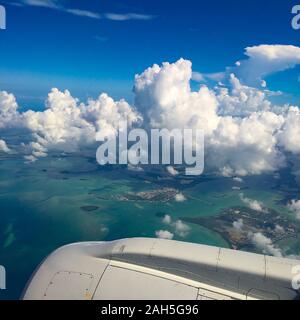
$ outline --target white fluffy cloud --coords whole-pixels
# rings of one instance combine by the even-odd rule
[[[188,128],[205,130],[205,167],[207,171],[217,172],[225,176],[243,176],[274,172],[287,165],[286,159],[291,153],[298,160],[300,153],[300,111],[298,106],[274,106],[269,100],[267,91],[243,85],[237,75],[229,73],[228,87],[221,86],[211,89],[202,85],[198,91],[192,91],[190,84],[192,77],[192,62],[181,59],[174,63],[165,63],[161,66],[154,65],[135,77],[134,91],[135,95],[134,106],[129,105],[125,100],[115,101],[104,93],[95,100],[91,99],[85,104],[72,97],[69,91],[62,92],[53,88],[48,97],[45,111],[41,112],[28,111],[23,113],[19,112],[15,97],[7,92],[0,92],[0,129],[19,128],[32,134],[32,143],[26,143],[26,156],[42,157],[52,150],[73,151],[94,143],[96,133],[115,134],[119,121],[128,120],[130,126],[143,121],[143,127],[175,129]],[[235,68],[249,73],[250,65],[257,68],[262,61],[266,68],[260,70],[259,78],[264,74],[290,68],[300,62],[300,48],[289,46],[259,46],[245,49],[249,59],[241,61]],[[169,167],[168,172],[174,175],[176,170]]]
[[[174,236],[174,234],[166,230],[159,230],[155,232],[156,237],[161,239],[165,239],[172,240]]]
[[[236,116],[245,116],[249,115],[254,112],[264,111],[268,111],[271,107],[271,103],[267,99],[267,94],[263,91],[259,90],[255,88],[244,85],[242,85],[240,81],[234,74],[230,74],[229,81],[230,85],[229,89],[221,87],[220,92],[217,97],[219,102],[219,114],[225,116],[223,115]]]
[[[262,203],[256,200],[250,199],[246,197],[245,197],[243,193],[240,194],[240,200],[241,198],[242,202],[246,204],[250,209],[261,212],[265,212],[267,210],[264,207]]]
[[[186,224],[184,223],[180,220],[173,221],[170,215],[165,215],[162,222],[174,228],[174,232],[179,236],[183,238],[187,236],[188,235],[190,231],[190,227]]]
[[[220,118],[218,126],[211,137],[207,137],[206,155],[208,164],[215,167],[225,176],[245,176],[251,174],[260,174],[264,172],[271,172],[283,166],[284,164],[284,156],[277,148],[275,135],[282,124],[283,119],[271,112],[257,113],[256,112],[247,117],[243,118],[224,117]]]
[[[5,141],[1,139],[0,140],[0,152],[4,152],[6,153],[10,152],[10,150],[7,145]]]
[[[289,108],[285,118],[285,121],[278,135],[279,144],[285,148],[285,150],[294,154],[300,154],[300,109],[297,107],[293,107]]]
[[[181,221],[182,220],[178,220],[176,221],[175,221],[174,225],[175,229],[175,233],[179,235],[179,236],[183,238],[187,236],[188,235],[190,231],[190,227],[186,224]]]
[[[261,85],[264,78],[265,77],[276,72],[283,71],[294,67],[298,64],[300,64],[300,48],[295,46],[289,45],[260,45],[246,48],[245,53],[248,57],[248,59],[240,61],[235,70],[234,71],[243,82],[249,85]]]
[[[208,80],[212,80],[216,82],[225,81],[230,73],[234,73],[245,85],[254,87],[263,88],[267,87],[266,77],[275,73],[278,72],[293,68],[300,63],[300,48],[292,45],[268,45],[267,44],[255,46],[245,48],[245,54],[247,58],[236,62],[234,67],[228,67],[222,72],[210,73],[206,74],[199,72],[193,72],[193,80],[200,82],[205,82]]]
[[[12,127],[15,127],[18,123],[19,122],[17,110],[18,109],[18,105],[15,98],[13,94],[10,94],[5,91],[0,91],[0,129]]]
[[[300,219],[300,200],[292,200],[288,205],[288,209],[294,213],[295,213],[296,218],[299,219]]]
[[[198,127],[204,129],[207,135],[217,127],[218,119],[216,112],[218,103],[214,93],[210,91],[207,87],[201,87],[198,92],[192,92],[190,86],[190,82],[192,75],[191,61],[180,59],[174,64],[164,63],[162,67],[155,65],[136,77],[134,90],[135,94],[135,105],[145,116],[151,127],[172,129],[175,128],[193,128]]]
[[[197,92],[191,91],[190,82],[192,75],[191,62],[181,59],[172,64],[165,63],[161,66],[155,65],[136,77],[135,82],[135,106],[144,114],[146,122],[152,127],[172,129],[179,128],[203,129],[205,133],[205,142],[206,168],[218,170],[224,176],[243,176],[251,174],[260,174],[266,172],[272,172],[285,165],[285,156],[280,148],[289,149],[289,126],[285,126],[286,114],[279,114],[273,111],[273,107],[264,91],[242,85],[233,73],[230,77],[230,89],[224,88],[212,90],[203,85]],[[279,146],[279,131],[281,135],[281,142]],[[294,127],[291,134],[296,134]],[[296,129],[300,125],[296,122]]]
[[[175,201],[178,202],[182,202],[186,201],[186,197],[181,193],[177,193],[175,196]]]
[[[250,233],[249,236],[249,238],[255,246],[265,254],[270,255],[272,255],[276,257],[282,257],[282,253],[280,249],[275,246],[272,242],[271,239],[268,238],[261,233]]]
[[[169,226],[172,222],[172,219],[170,215],[165,215],[163,219],[163,221],[165,224],[169,224]]]
[[[68,152],[72,152],[88,146],[96,142],[96,134],[101,131],[104,134],[108,135],[115,134],[119,123],[123,121],[127,121],[129,126],[140,121],[141,117],[125,100],[115,101],[106,94],[101,94],[97,100],[89,99],[86,105],[80,102],[71,95],[69,91],[62,92],[57,89],[52,89],[48,96],[46,103],[46,110],[41,112],[35,112],[30,110],[24,113],[19,113],[17,104],[13,95],[3,92],[0,93],[0,128],[8,128],[12,126],[21,128],[32,134],[33,141],[24,147],[27,153],[27,160],[46,156],[48,151],[52,150]]]

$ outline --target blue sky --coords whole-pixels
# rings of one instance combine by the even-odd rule
[[[35,108],[41,105],[52,87],[57,87],[62,90],[69,89],[73,95],[83,99],[89,96],[96,97],[99,93],[104,91],[116,98],[124,97],[130,101],[134,76],[153,64],[165,61],[173,62],[181,57],[193,61],[193,70],[205,73],[223,71],[226,66],[230,66],[243,57],[244,47],[262,44],[289,44],[300,46],[300,31],[296,31],[291,28],[291,9],[297,1],[278,0],[274,1],[266,0],[219,0],[201,1],[197,0],[171,1],[115,0],[56,1],[44,0],[45,6],[38,6],[43,0],[30,0],[14,1],[0,1],[7,9],[7,30],[0,30],[0,89],[14,93],[22,105]],[[268,83],[270,90],[283,90],[292,102],[297,99],[300,83],[298,82],[299,67],[270,77]]]

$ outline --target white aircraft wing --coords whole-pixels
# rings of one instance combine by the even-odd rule
[[[236,299],[240,300],[267,299],[275,300],[284,299],[299,299],[299,291],[293,289],[292,282],[294,277],[293,268],[300,265],[300,261],[274,257],[196,244],[157,239],[139,238],[133,238],[109,242],[96,242],[72,244],[61,248],[52,253],[37,269],[24,292],[23,299],[28,300],[142,300],[227,300]]]

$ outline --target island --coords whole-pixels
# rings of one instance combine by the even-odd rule
[[[146,191],[137,192],[137,193],[130,192],[126,194],[118,196],[118,200],[121,201],[137,201],[158,202],[167,202],[173,200],[174,200],[175,196],[180,192],[176,189],[172,188],[160,188],[162,189],[158,189]]]
[[[249,239],[249,234],[253,233],[261,233],[268,238],[274,243],[286,239],[297,238],[300,230],[299,226],[295,223],[287,216],[282,215],[273,209],[269,209],[263,212],[254,210],[247,207],[234,207],[225,209],[219,214],[217,216],[201,217],[182,217],[181,220],[187,223],[191,223],[199,225],[216,232],[224,238],[233,249],[252,249],[253,245]]]

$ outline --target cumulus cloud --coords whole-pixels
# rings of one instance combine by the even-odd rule
[[[28,164],[33,163],[37,161],[37,158],[33,155],[25,155],[24,158],[26,161],[24,162]]]
[[[172,223],[172,219],[170,215],[165,215],[163,219],[163,223],[167,224],[171,224]]]
[[[211,137],[207,137],[208,142],[206,149],[206,161],[210,166],[214,166],[225,176],[242,176],[272,172],[285,165],[285,160],[284,156],[277,147],[275,136],[283,121],[281,117],[269,112],[259,113],[255,112],[246,118],[220,117],[218,126]]]
[[[174,236],[174,234],[166,230],[159,230],[155,232],[156,237],[161,239],[165,239],[172,240]]]
[[[253,200],[246,197],[245,197],[243,193],[241,193],[240,196],[240,198],[244,204],[246,204],[250,209],[261,212],[266,212],[266,210],[261,202],[257,201],[258,200]]]
[[[180,58],[175,64],[165,63],[161,67],[157,65],[153,65],[153,67],[149,68],[140,75],[136,75],[134,88],[135,96],[135,105],[145,116],[146,121],[154,128],[166,128],[171,130],[175,128],[193,128],[198,127],[204,129],[207,135],[217,127],[218,119],[216,112],[217,108],[217,100],[214,94],[206,87],[201,87],[198,92],[192,92],[190,86],[190,82],[192,75],[191,62]]]
[[[189,234],[190,228],[187,224],[184,223],[180,220],[176,220],[178,221],[175,221],[174,225],[175,229],[175,233],[179,235],[179,236],[183,238],[187,236]]]
[[[267,95],[265,92],[255,88],[244,85],[242,85],[240,81],[234,74],[230,74],[229,81],[230,85],[230,89],[226,88],[221,88],[219,93],[217,97],[219,102],[219,115],[240,116],[245,116],[249,115],[254,112],[262,111],[266,111],[270,110],[271,106],[271,102],[267,100]]]
[[[298,64],[300,64],[300,48],[295,46],[289,45],[260,45],[258,46],[248,47],[245,49],[245,53],[248,57],[248,59],[240,61],[240,65],[236,67],[235,72],[240,79],[245,83],[249,85],[260,85],[265,77],[271,74],[293,68]]]
[[[282,257],[282,253],[280,249],[275,246],[272,242],[271,239],[268,238],[261,233],[249,233],[249,238],[255,246],[265,254],[268,255],[272,255],[276,257]]]
[[[0,128],[8,128],[12,126],[15,128],[20,128],[31,134],[33,141],[24,146],[25,153],[36,158],[46,156],[49,150],[71,152],[78,151],[81,147],[85,148],[96,142],[96,136],[100,131],[102,135],[108,136],[117,133],[118,125],[123,121],[127,121],[129,126],[140,121],[141,117],[125,100],[115,101],[106,94],[102,94],[95,100],[89,99],[87,104],[79,103],[78,99],[74,98],[68,90],[62,92],[57,89],[52,89],[48,96],[45,111],[37,112],[30,110],[23,113],[18,113],[18,106],[13,95],[4,92],[0,92]]]
[[[265,44],[261,45],[248,47],[245,50],[245,54],[248,58],[236,62],[234,67],[227,67],[225,71],[211,74],[205,74],[198,72],[194,72],[194,79],[201,82],[207,79],[214,80],[217,82],[222,81],[231,73],[234,73],[245,85],[260,88],[265,88],[267,85],[265,78],[270,75],[293,68],[300,63],[300,48],[292,45],[270,45]]]
[[[18,109],[18,105],[15,98],[13,94],[10,94],[5,91],[0,91],[0,129],[6,128],[13,127],[17,126],[19,121],[17,110]]]
[[[300,200],[292,200],[288,205],[288,209],[295,214],[296,218],[299,219],[300,219]]]
[[[0,152],[9,153],[10,151],[10,150],[7,145],[5,141],[1,139],[0,140]]]
[[[228,177],[240,177],[265,173],[273,173],[286,166],[290,154],[295,157],[295,163],[299,160],[300,150],[300,107],[290,105],[276,106],[270,102],[268,93],[264,90],[254,88],[242,83],[236,75],[229,73],[228,87],[221,86],[211,89],[204,85],[196,91],[192,90],[190,84],[193,74],[191,61],[181,59],[174,63],[164,63],[160,66],[154,65],[135,77],[134,91],[135,95],[134,106],[129,105],[125,100],[115,101],[104,93],[95,100],[90,98],[87,103],[81,103],[71,95],[69,91],[62,92],[56,89],[52,90],[48,97],[45,112],[19,112],[15,96],[6,92],[0,92],[0,130],[11,127],[26,130],[32,134],[34,144],[27,144],[26,155],[43,156],[51,150],[59,150],[70,151],[79,149],[94,142],[96,133],[115,134],[120,121],[128,119],[130,127],[140,122],[146,128],[154,128],[179,129],[186,128],[203,130],[205,134],[205,163],[207,172],[215,172]],[[263,46],[255,49],[247,49],[249,59],[240,62],[236,67],[242,68],[246,61],[262,60],[267,59],[269,64],[274,63],[278,66],[274,70],[291,67],[298,61],[296,47],[290,48],[278,47],[271,49]],[[176,170],[170,167],[166,170],[171,174],[175,174]]]
[[[214,168],[226,176],[241,176],[271,172],[285,165],[285,157],[278,147],[277,133],[281,130],[286,131],[282,128],[285,121],[284,115],[272,112],[272,106],[264,92],[242,85],[233,74],[230,78],[231,89],[223,88],[218,91],[211,90],[202,85],[198,91],[192,91],[190,85],[192,74],[191,62],[181,59],[172,64],[166,62],[161,66],[155,65],[136,77],[134,90],[135,94],[135,105],[144,115],[145,121],[150,127],[171,129],[182,128],[202,129],[205,134],[205,151],[207,167]]]
[[[188,235],[190,231],[190,227],[186,224],[184,223],[180,220],[173,221],[170,215],[165,215],[162,222],[174,228],[174,232],[179,236],[183,238],[187,236]]]
[[[177,193],[175,196],[175,201],[178,202],[182,202],[186,201],[186,197],[181,193]]]
[[[293,107],[289,108],[287,113],[285,116],[285,120],[283,125],[278,133],[277,138],[278,136],[279,145],[285,148],[285,150],[294,154],[300,154],[300,109],[297,107]]]
[[[300,64],[300,47],[289,45],[269,45],[265,44],[246,48],[245,51],[247,58],[236,62],[234,67],[227,67],[224,72],[219,72],[211,74],[205,74],[198,72],[194,72],[194,81],[204,82],[208,79],[213,80],[217,82],[226,80],[226,78],[230,73],[234,73],[241,81],[244,84],[248,86],[260,88],[266,88],[267,86],[266,77],[275,73],[294,68],[296,65]]]

